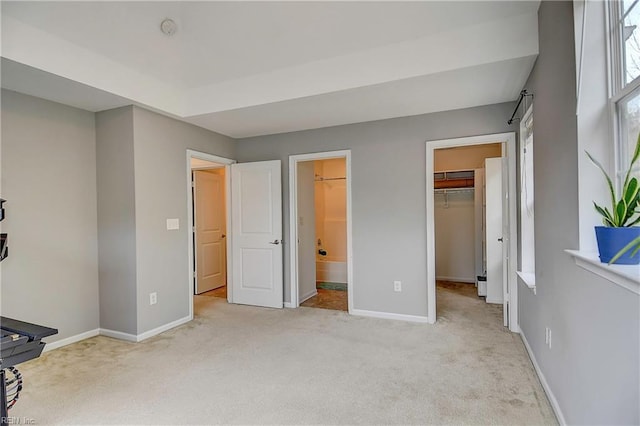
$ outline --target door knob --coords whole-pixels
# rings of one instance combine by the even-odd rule
[[[221,238],[226,238],[226,236],[227,235],[223,234],[222,233]]]
[[[503,238],[501,237],[499,238],[498,239],[499,242],[503,242]]]
[[[276,239],[277,240],[272,241],[274,242],[269,242],[269,244],[279,245],[280,243],[280,241]]]

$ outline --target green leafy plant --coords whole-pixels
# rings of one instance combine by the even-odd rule
[[[595,209],[603,218],[603,224],[608,227],[626,227],[633,226],[640,223],[640,186],[637,178],[630,176],[635,165],[640,159],[640,133],[637,142],[625,178],[620,197],[617,197],[613,182],[602,165],[586,151],[588,157],[601,171],[605,177],[609,188],[611,200],[611,210],[607,207],[603,207],[594,202]]]

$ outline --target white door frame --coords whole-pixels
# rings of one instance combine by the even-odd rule
[[[193,219],[193,207],[192,176],[191,159],[195,158],[224,165],[225,169],[225,186],[226,222],[227,236],[226,240],[227,260],[227,301],[232,304],[232,271],[230,267],[232,258],[232,252],[230,232],[231,232],[230,190],[231,186],[230,174],[230,165],[237,161],[193,150],[187,148],[186,155],[187,201],[187,224],[186,231],[188,235],[188,277],[189,318],[193,319],[194,274],[194,251],[193,246],[194,242],[193,231],[194,226]]]
[[[341,158],[345,158],[346,162],[346,203],[347,225],[347,274],[348,312],[352,314],[353,306],[353,269],[352,262],[353,258],[352,253],[352,212],[351,189],[351,150],[336,151],[294,155],[289,156],[289,204],[290,210],[289,214],[290,268],[290,303],[285,303],[285,307],[296,308],[299,306],[298,299],[299,288],[298,277],[298,247],[297,242],[298,238],[297,225],[298,210],[297,189],[297,162]]]
[[[498,143],[503,143],[503,156],[507,158],[508,180],[509,235],[505,237],[509,255],[508,264],[508,283],[509,329],[513,332],[519,332],[518,321],[517,277],[516,273],[517,263],[517,218],[516,201],[517,197],[516,184],[516,165],[517,153],[515,132],[504,133],[431,141],[426,141],[426,203],[427,221],[426,225],[427,233],[427,286],[428,308],[428,323],[436,323],[436,290],[435,267],[435,233],[434,196],[434,151],[441,148]]]

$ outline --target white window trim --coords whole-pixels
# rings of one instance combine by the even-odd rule
[[[620,43],[611,43],[612,37],[621,37],[616,25],[617,21],[612,13],[611,7],[607,1],[604,5],[606,40],[606,60],[608,78],[607,80],[608,92],[607,107],[609,111],[609,137],[613,142],[611,149],[613,171],[610,176],[616,176],[620,167],[618,126],[616,106],[619,101],[640,86],[640,77],[625,85],[625,77],[620,71],[617,65],[622,57],[623,52]],[[636,294],[640,294],[640,268],[636,265],[612,265],[601,263],[597,252],[584,249],[581,238],[581,250],[568,249],[564,251],[572,256],[576,265]],[[586,29],[586,2],[582,19],[583,25],[582,32],[581,47],[585,45]],[[580,65],[581,69],[584,52],[581,52]],[[593,174],[599,174],[597,170],[593,169]],[[616,178],[616,183],[618,186],[620,180]],[[579,143],[580,152],[584,151]],[[613,4],[614,9],[620,4]],[[578,105],[577,111],[579,115],[580,110]],[[525,278],[520,277],[526,284]]]
[[[597,253],[593,252],[587,252],[575,250],[565,250],[565,252],[572,256],[576,265],[628,290],[640,296],[640,267],[637,265],[610,265],[605,263],[601,263]]]
[[[520,280],[532,291],[534,295],[537,294],[536,283],[535,273],[530,273],[519,271],[516,272]]]
[[[516,272],[520,280],[536,295],[535,256],[535,231],[534,234],[534,244],[532,248],[532,253],[527,254],[533,257],[532,262],[526,262],[532,264],[531,267],[526,270],[523,266],[523,259],[525,255],[524,251],[524,247],[520,246],[520,268]],[[525,165],[523,163],[523,150],[525,141],[523,137],[523,126],[526,126],[526,123],[533,114],[533,102],[527,108],[520,121],[520,165],[520,175],[518,178],[520,182],[520,190],[522,193],[524,184],[522,177],[523,169]],[[527,210],[527,206],[522,206],[522,198],[520,198],[520,222],[523,223],[522,217],[523,212]],[[530,148],[533,149],[533,140]],[[529,154],[533,157],[533,151]],[[535,139],[535,130],[533,130],[534,134]],[[534,208],[534,215],[535,213],[535,206]]]
[[[620,191],[622,186],[620,175],[623,174],[620,155],[620,139],[621,119],[618,113],[618,103],[633,92],[640,88],[640,76],[636,77],[633,81],[625,84],[626,78],[624,66],[625,57],[622,36],[620,29],[618,16],[622,13],[619,9],[622,3],[617,1],[607,1],[605,9],[607,15],[606,26],[608,55],[607,62],[609,78],[609,98],[608,105],[611,122],[610,130],[612,139],[614,142],[614,169],[610,176],[614,177],[616,189]],[[640,3],[630,6],[640,8]]]

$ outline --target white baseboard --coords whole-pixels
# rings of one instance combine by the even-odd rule
[[[284,302],[284,307],[287,308],[294,308],[294,307],[293,303],[289,302]]]
[[[75,343],[92,337],[98,336],[100,333],[100,329],[96,329],[85,332],[46,344],[43,352],[47,352],[53,350]]]
[[[401,314],[383,312],[364,310],[354,309],[349,313],[353,315],[369,317],[386,319],[406,321],[410,322],[427,323],[429,319],[425,316],[420,316]]]
[[[101,328],[96,329],[85,332],[46,344],[43,352],[47,352],[53,350],[99,335],[132,342],[139,342],[154,336],[170,329],[176,327],[192,320],[192,317],[188,316],[164,325],[138,335],[131,334],[113,330]]]
[[[305,301],[317,295],[318,293],[316,288],[309,293],[308,294],[301,297],[299,303],[300,304],[301,304]]]
[[[561,426],[567,425],[565,419],[558,402],[550,388],[547,381],[538,364],[531,348],[524,334],[520,328],[520,335],[540,381],[544,390],[547,395],[558,421]]]
[[[148,331],[137,335],[137,342],[142,341],[159,334],[168,330],[184,324],[192,320],[194,318],[191,316],[187,316],[182,318]]]
[[[486,303],[499,304],[504,304],[504,303],[503,299],[491,299],[487,297],[486,299]]]
[[[102,336],[133,342],[137,342],[137,335],[122,332],[108,329],[101,328],[99,334]]]
[[[467,277],[458,277],[440,276],[436,276],[436,280],[445,281],[455,282],[470,283],[476,283],[476,279],[472,277],[471,278]]]

